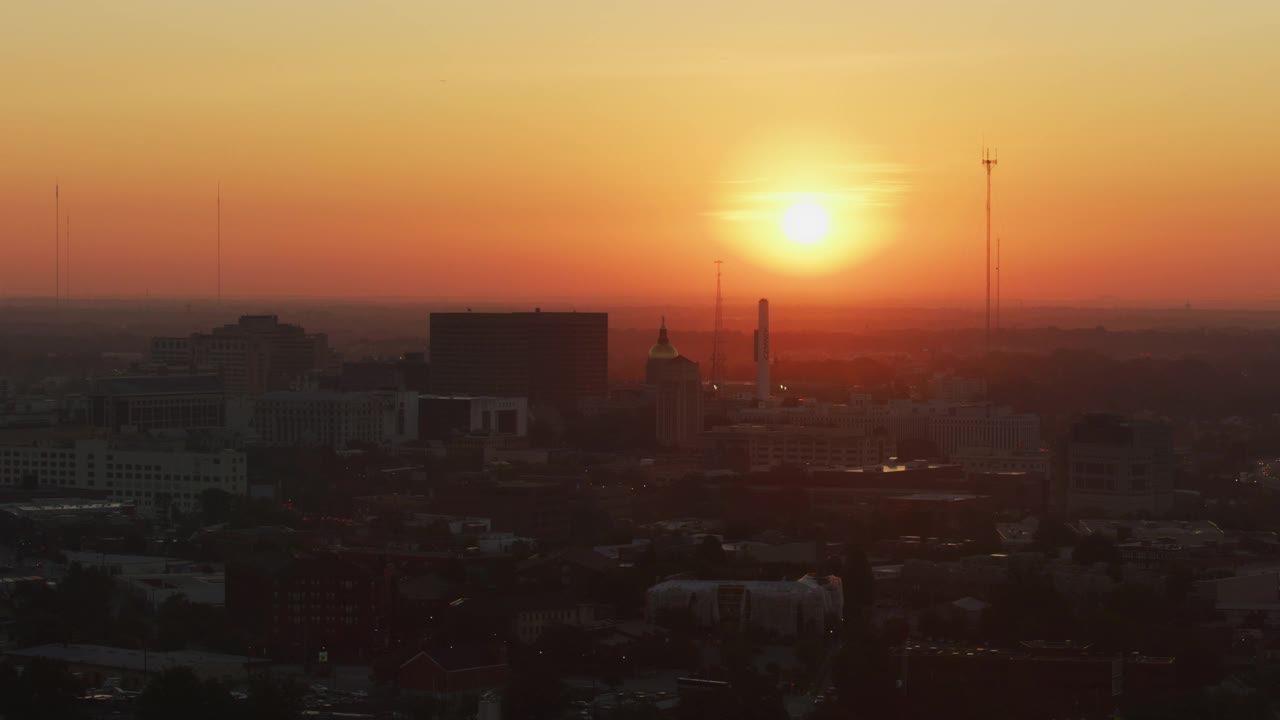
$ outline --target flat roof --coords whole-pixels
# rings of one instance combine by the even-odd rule
[[[48,644],[40,646],[7,652],[6,656],[32,659],[39,658],[55,660],[70,663],[141,672],[156,673],[173,667],[193,667],[202,665],[229,664],[269,663],[269,660],[244,656],[189,650],[162,652],[137,650],[96,645],[72,644]]]
[[[888,500],[896,500],[916,502],[960,502],[981,499],[989,496],[961,493],[929,492],[917,492],[904,495],[892,496]]]

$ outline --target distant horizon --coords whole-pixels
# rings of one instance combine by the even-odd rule
[[[276,293],[225,295],[220,299],[209,295],[129,294],[120,293],[66,297],[56,300],[52,297],[40,295],[0,295],[0,303],[18,303],[34,305],[80,304],[96,302],[163,302],[198,303],[205,309],[222,304],[249,303],[262,301],[350,304],[433,305],[492,309],[531,310],[540,307],[547,311],[594,311],[590,308],[604,306],[628,309],[666,308],[707,309],[714,307],[713,299],[674,298],[665,302],[655,299],[626,297],[612,298],[606,297],[538,296],[505,298],[479,294],[473,297],[455,296],[335,295]],[[1192,311],[1234,312],[1265,312],[1280,311],[1280,295],[1274,299],[1240,303],[1227,300],[1128,300],[1110,297],[1027,301],[1005,298],[1000,306],[1009,312],[1043,310],[1099,310],[1186,311],[1189,304]],[[901,300],[896,299],[836,300],[793,299],[780,295],[738,296],[725,293],[724,302],[727,306],[753,306],[759,299],[788,304],[793,308],[820,308],[829,309],[852,308],[960,312],[985,312],[981,302]]]
[[[1280,164],[1275,78],[1280,69],[1280,3],[1228,0],[1211,5],[1149,1],[1011,4],[997,0],[906,5],[815,0],[802,11],[722,0],[633,4],[506,0],[478,5],[387,0],[375,12],[359,4],[137,2],[0,9],[0,37],[9,61],[0,143],[0,295],[51,296],[69,268],[73,296],[230,296],[468,299],[498,291],[512,302],[649,302],[713,297],[716,259],[725,261],[725,294],[825,304],[981,305],[986,289],[986,177],[980,161],[985,144],[1000,161],[991,170],[991,241],[1000,244],[1003,297],[1030,304],[1272,307],[1280,255],[1280,209],[1273,197]]]

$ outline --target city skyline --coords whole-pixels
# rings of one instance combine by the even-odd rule
[[[1005,158],[993,179],[993,234],[1004,238],[1002,288],[1005,305],[1108,298],[1121,305],[1182,304],[1253,307],[1275,302],[1269,273],[1280,216],[1268,194],[1280,160],[1274,127],[1280,102],[1261,90],[1280,67],[1272,42],[1280,11],[1266,3],[1088,4],[1065,9],[924,3],[914,9],[819,1],[782,15],[761,4],[592,8],[569,3],[477,9],[390,3],[366,8],[274,4],[242,22],[235,6],[177,8],[144,1],[125,8],[6,8],[4,39],[15,61],[2,83],[13,107],[0,121],[0,148],[10,160],[0,177],[0,296],[52,297],[54,184],[60,185],[62,213],[76,215],[76,296],[214,297],[217,291],[216,204],[221,185],[222,290],[225,298],[288,296],[595,300],[710,302],[715,259],[725,260],[725,296],[829,304],[890,302],[977,307],[983,302],[983,176],[977,162],[984,140]]]

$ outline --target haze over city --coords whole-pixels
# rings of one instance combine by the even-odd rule
[[[0,719],[30,720],[1273,720],[1280,717],[1280,366],[1280,3],[1256,1],[649,0],[85,1],[0,4]]]
[[[744,301],[762,294],[795,303],[978,306],[982,299],[982,143],[1000,152],[993,178],[993,234],[1002,238],[1004,297],[1020,302],[1251,307],[1273,305],[1277,250],[1280,96],[1269,90],[1280,68],[1280,8],[1271,2],[1086,2],[1069,4],[804,2],[784,9],[767,2],[540,3],[175,3],[144,0],[109,4],[9,4],[1,10],[0,148],[0,297],[53,295],[53,186],[74,226],[70,249],[75,296],[209,297],[215,294],[215,200],[222,185],[223,295],[597,300],[710,302],[713,259],[725,260],[728,296]],[[784,217],[789,207],[815,205],[827,230],[806,242],[787,235]]]

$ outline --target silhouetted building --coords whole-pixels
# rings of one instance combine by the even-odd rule
[[[1172,510],[1175,466],[1171,429],[1160,423],[1101,414],[1087,416],[1072,426],[1068,445],[1067,480],[1067,511],[1098,510],[1109,516],[1121,516],[1141,514],[1162,515]]]
[[[951,407],[944,413],[927,417],[928,438],[934,442],[943,456],[950,457],[963,451],[970,453],[977,447],[1000,453],[1035,450],[1040,447],[1040,421],[1037,415],[1015,413],[1009,408],[985,404]]]
[[[396,675],[397,687],[404,692],[414,694],[426,694],[443,698],[479,693],[506,685],[509,674],[505,648],[479,645],[435,645],[423,649],[401,664]]]
[[[656,431],[658,443],[665,446],[681,446],[690,444],[696,440],[703,431],[703,399],[701,378],[698,364],[682,356],[677,356],[663,364],[658,370],[656,400]]]
[[[991,698],[991,706],[1012,717],[1048,717],[1093,716],[1111,710],[1121,698],[1131,699],[1159,697],[1178,690],[1175,658],[1111,654],[1068,643],[1025,642],[1012,649],[937,645],[931,646],[909,644],[893,650],[902,694],[908,703],[924,702],[935,708],[944,708],[949,703],[971,703],[974,698]]]
[[[518,535],[554,541],[568,539],[574,514],[581,501],[572,481],[548,480],[529,480],[495,481],[478,479],[471,481],[453,483],[436,488],[434,509],[439,513],[490,517],[494,530],[512,532]]]
[[[207,368],[216,371],[222,378],[227,395],[258,395],[267,391],[289,389],[310,373],[325,366],[329,358],[327,335],[306,333],[300,326],[280,323],[276,315],[245,315],[237,323],[216,328],[207,334],[195,334],[185,337],[157,337],[152,339],[150,347],[151,361],[165,366],[192,371]]]
[[[429,390],[429,368],[424,353],[405,353],[402,357],[392,360],[366,360],[343,363],[337,374],[321,379],[321,388],[348,392],[403,390],[424,393]]]
[[[343,450],[355,444],[392,445],[418,439],[418,398],[416,393],[399,391],[346,393],[316,390],[297,392],[270,392],[250,401],[252,406],[251,433],[259,443],[268,445],[328,447]]]
[[[231,620],[248,633],[260,647],[276,659],[318,661],[322,652],[337,658],[364,657],[387,641],[379,635],[384,619],[390,616],[390,593],[384,588],[381,576],[356,563],[326,554],[262,553],[238,558],[229,563],[226,572],[226,609]]]
[[[214,374],[198,375],[145,375],[110,377],[97,380],[86,395],[89,421],[92,426],[114,432],[146,432],[157,429],[195,429],[224,427],[226,403],[221,377]]]
[[[604,313],[535,312],[506,313],[431,313],[430,358],[432,392],[437,394],[490,396],[527,398],[531,407],[552,406],[564,411],[577,411],[584,400],[607,395],[608,357],[608,315]]]
[[[894,439],[882,431],[868,433],[840,428],[791,426],[732,425],[713,428],[703,434],[704,447],[708,450],[708,461],[714,466],[745,470],[764,470],[784,465],[800,466],[849,467],[873,465],[883,462],[894,455]]]

